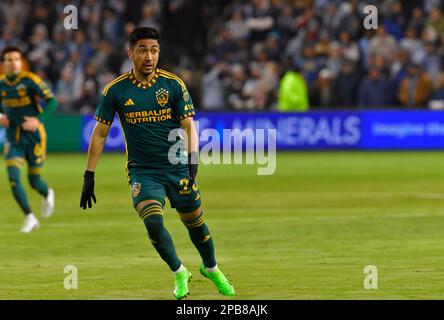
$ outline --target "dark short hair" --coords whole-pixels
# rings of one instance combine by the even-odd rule
[[[129,43],[131,48],[135,46],[136,45],[138,40],[145,39],[153,39],[160,43],[160,37],[158,32],[155,28],[147,27],[138,27],[133,30],[129,36]]]
[[[23,55],[21,50],[18,47],[14,46],[5,46],[1,53],[1,61],[4,61],[5,55],[8,53],[12,52],[16,52],[20,53],[21,57]]]

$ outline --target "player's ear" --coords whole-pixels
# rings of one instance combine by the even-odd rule
[[[128,57],[131,59],[129,60],[133,60],[133,48],[128,48],[127,51]]]

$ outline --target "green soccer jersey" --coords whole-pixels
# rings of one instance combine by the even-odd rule
[[[173,150],[185,150],[183,138],[177,135],[173,135],[173,140],[169,134],[175,129],[179,129],[181,120],[195,114],[193,103],[185,84],[178,76],[161,69],[156,69],[155,74],[151,81],[146,84],[139,82],[131,71],[117,78],[106,86],[100,98],[95,115],[97,121],[110,126],[117,112],[124,134],[127,152],[128,162],[132,167],[137,167],[170,170],[182,166],[186,163],[186,153],[174,154]],[[183,164],[172,164],[169,160],[169,155],[175,157]],[[175,148],[170,148],[176,144]]]
[[[6,131],[8,141],[14,141],[18,134],[17,131],[21,131],[20,127],[24,120],[24,116],[29,116],[38,117],[45,112],[38,100],[39,97],[46,100],[53,98],[53,94],[43,80],[34,73],[26,71],[22,71],[18,75],[12,76],[1,75],[0,80],[0,112],[4,113],[9,117],[10,124]]]

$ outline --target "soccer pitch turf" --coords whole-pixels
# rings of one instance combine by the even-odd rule
[[[444,299],[443,229],[444,225],[444,152],[369,153],[278,153],[277,170],[273,176],[258,176],[256,165],[200,165],[198,176],[206,220],[215,242],[217,259],[221,268],[234,284],[239,299]],[[173,277],[166,265],[160,259],[148,240],[145,229],[131,205],[130,191],[124,171],[125,156],[121,154],[107,154],[102,157],[96,175],[96,193],[98,204],[85,212],[78,207],[86,156],[82,154],[49,154],[43,176],[56,191],[56,213],[50,220],[41,219],[41,228],[28,235],[19,234],[23,217],[12,197],[4,169],[0,173],[0,299],[173,299]],[[165,223],[172,236],[180,258],[193,274],[189,299],[230,299],[218,295],[214,286],[197,272],[200,259],[177,215],[167,204],[165,211]],[[363,285],[365,275],[363,270],[369,264],[378,268],[378,290],[366,290]],[[65,265],[75,265],[78,271],[78,290],[65,290]],[[27,185],[26,176],[22,171],[22,180],[38,218],[41,198]]]

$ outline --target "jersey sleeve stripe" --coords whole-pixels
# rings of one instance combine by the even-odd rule
[[[186,87],[184,83],[178,78],[171,77],[167,75],[160,73],[159,75],[165,78],[171,79],[177,81],[179,84],[183,92],[184,91],[186,90]]]
[[[38,103],[37,102],[36,106],[38,110],[38,111],[41,115],[44,111],[44,110],[40,104]]]
[[[167,72],[162,69],[160,69],[160,71],[159,75],[163,76],[163,77],[175,80],[181,85],[183,91],[187,90],[186,89],[186,86],[182,79],[181,79],[177,76],[168,72]]]
[[[115,84],[129,77],[129,74],[127,73],[124,74],[118,77],[112,81],[105,87],[103,91],[103,95],[107,96],[106,95],[111,87]]]
[[[183,85],[185,85],[185,84],[181,78],[176,75],[166,71],[162,69],[160,69],[160,73],[163,75],[168,76],[173,79],[175,79]]]
[[[170,76],[178,78],[181,82],[183,80],[181,79],[180,78],[180,77],[170,72],[163,69],[159,69],[159,72],[161,72],[165,74],[170,75]]]
[[[34,82],[35,84],[40,85],[43,81],[39,76],[31,72],[27,71],[28,72],[25,72],[23,76],[24,78],[28,78]]]

